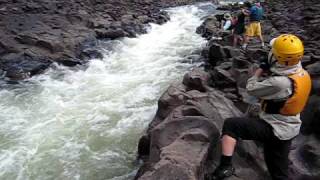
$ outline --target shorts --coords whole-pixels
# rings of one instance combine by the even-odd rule
[[[245,35],[252,37],[256,36],[260,36],[262,35],[261,31],[261,27],[260,22],[250,22],[250,24],[246,26],[246,31]]]

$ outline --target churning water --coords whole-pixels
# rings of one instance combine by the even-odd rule
[[[0,179],[39,180],[55,179],[60,180],[75,179],[88,180],[107,179],[118,180],[131,179],[135,174],[137,167],[132,164],[136,156],[137,142],[143,131],[154,116],[157,106],[157,100],[171,82],[180,81],[183,74],[194,65],[184,61],[184,57],[204,45],[205,40],[195,33],[195,28],[201,24],[200,18],[207,14],[212,7],[206,4],[191,6],[187,6],[169,9],[171,20],[163,25],[152,24],[148,33],[135,38],[125,38],[121,40],[105,43],[106,49],[102,60],[93,59],[85,70],[72,70],[66,67],[56,66],[44,74],[33,78],[25,83],[0,90]]]

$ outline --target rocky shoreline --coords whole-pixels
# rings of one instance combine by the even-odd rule
[[[246,97],[245,88],[246,81],[249,76],[252,67],[257,65],[261,57],[266,57],[270,48],[262,49],[256,44],[252,42],[247,51],[231,48],[231,35],[224,33],[217,34],[217,20],[214,15],[207,18],[197,31],[210,40],[202,53],[206,63],[205,71],[199,69],[195,69],[184,76],[183,82],[171,85],[158,101],[158,110],[153,120],[147,129],[146,133],[140,140],[138,150],[139,158],[143,159],[144,163],[139,170],[135,178],[140,180],[179,179],[210,180],[208,176],[218,164],[220,155],[219,138],[224,119],[233,116],[244,116],[248,105],[245,101]],[[300,135],[294,139],[290,155],[290,179],[297,180],[307,180],[320,179],[320,136],[318,116],[320,115],[320,99],[319,95],[320,73],[319,52],[317,51],[320,44],[320,33],[319,29],[320,5],[316,0],[308,0],[304,1],[292,0],[287,1],[279,0],[270,0],[263,6],[266,10],[266,16],[263,22],[263,31],[266,43],[281,33],[292,33],[298,35],[305,43],[305,54],[302,64],[312,76],[313,84],[312,93],[307,106],[301,116],[303,123]],[[245,180],[250,179],[254,180],[271,179],[264,163],[261,144],[250,141],[240,141],[237,147],[234,162],[236,169],[236,174],[227,180]],[[256,116],[257,108],[252,108],[248,115]],[[222,41],[211,37],[213,36],[222,36]]]
[[[102,57],[101,53],[95,47],[97,44],[97,39],[114,39],[124,37],[133,37],[137,34],[146,33],[146,24],[151,23],[162,24],[169,19],[168,15],[160,9],[170,7],[184,5],[200,1],[192,0],[176,0],[178,1],[164,0],[157,1],[149,0],[110,0],[106,1],[98,0],[32,0],[28,1],[20,0],[5,0],[0,2],[0,31],[2,36],[0,38],[0,76],[15,80],[24,79],[40,73],[46,69],[54,62],[68,66],[73,66],[84,63],[89,59]]]

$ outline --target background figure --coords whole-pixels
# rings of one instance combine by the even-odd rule
[[[240,12],[235,15],[236,19],[236,22],[235,20],[233,27],[234,25],[233,36],[233,46],[236,47],[238,43],[239,40],[242,41],[242,36],[245,31],[245,15],[242,11]]]
[[[232,28],[232,20],[231,22],[232,18],[231,15],[229,13],[225,13],[224,16],[225,21],[223,25],[222,29],[226,31],[227,30],[231,30]]]
[[[244,40],[243,49],[246,49],[248,44],[249,38],[252,37],[257,37],[260,39],[262,48],[264,47],[264,42],[262,34],[261,25],[260,21],[262,20],[263,14],[263,9],[261,5],[259,0],[257,0],[255,4],[253,5],[252,6],[250,2],[246,2],[245,5],[248,9],[249,10],[243,10],[243,13],[248,16],[249,16],[249,23],[246,27],[245,37]]]

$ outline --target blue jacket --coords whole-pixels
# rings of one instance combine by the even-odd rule
[[[263,17],[263,11],[262,7],[259,7],[255,5],[251,7],[249,11],[250,11],[250,21],[261,21]]]

